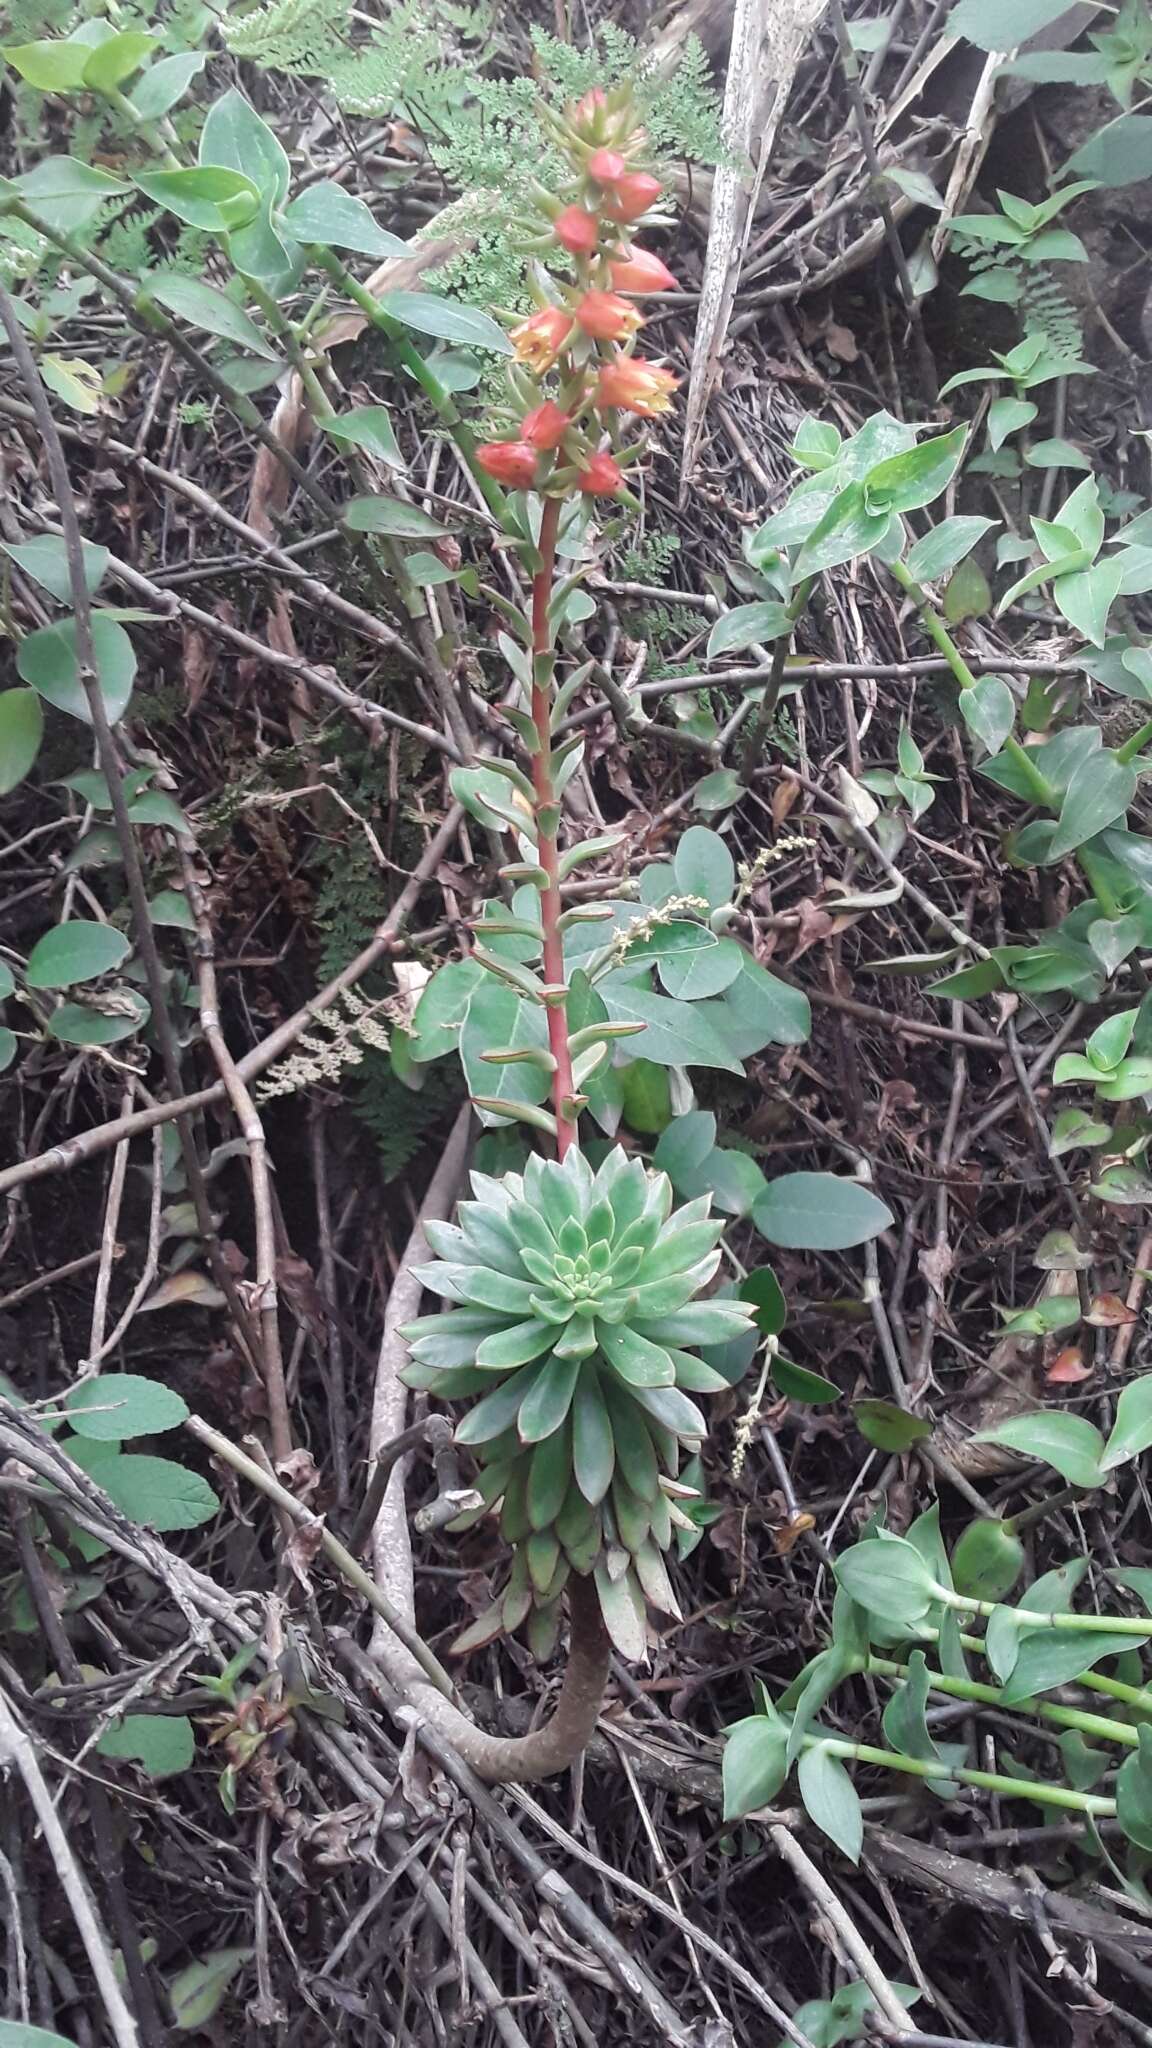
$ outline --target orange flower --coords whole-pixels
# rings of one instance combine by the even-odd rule
[[[637,309],[616,293],[597,290],[593,290],[584,294],[575,310],[576,321],[585,333],[602,340],[622,340],[635,333],[643,322]]]
[[[658,180],[649,173],[632,172],[617,180],[605,200],[605,210],[615,221],[628,222],[638,219],[652,207],[661,196],[662,189]]]
[[[498,481],[512,488],[528,488],[535,482],[537,459],[536,449],[527,439],[486,444],[477,450],[476,460],[483,470]]]
[[[615,290],[635,294],[644,294],[677,289],[677,281],[659,256],[650,251],[633,248],[627,258],[612,262],[610,266],[611,283]]]
[[[527,414],[521,424],[522,440],[541,452],[552,452],[559,446],[572,421],[570,416],[551,400],[546,400]]]
[[[553,232],[557,241],[571,254],[590,255],[596,248],[599,224],[595,215],[575,205],[571,205],[562,211],[553,224]]]
[[[623,480],[622,471],[613,457],[604,450],[593,454],[579,473],[576,480],[580,492],[589,495],[610,495],[616,492]]]
[[[626,160],[616,151],[606,148],[598,148],[593,152],[588,161],[587,169],[590,176],[602,184],[615,185],[628,174]]]
[[[573,318],[565,309],[550,305],[531,315],[513,330],[510,336],[517,359],[536,372],[546,371],[555,362],[571,331]]]
[[[670,412],[672,404],[671,396],[679,381],[669,370],[640,359],[619,355],[600,369],[597,387],[596,402],[601,409],[620,409],[648,419]]]

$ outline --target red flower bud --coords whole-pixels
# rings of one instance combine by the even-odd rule
[[[644,172],[632,172],[619,179],[605,198],[604,209],[612,219],[623,222],[630,222],[639,218],[651,208],[661,196],[662,188],[656,177]]]
[[[580,492],[589,495],[612,495],[617,491],[623,480],[622,471],[613,457],[604,450],[593,454],[579,473],[576,480]]]
[[[551,400],[546,400],[526,415],[521,424],[522,441],[538,451],[551,452],[558,447],[571,423],[571,417]]]
[[[573,318],[565,309],[550,305],[531,315],[513,330],[510,336],[517,359],[537,372],[545,371],[555,362],[571,331]]]
[[[575,310],[576,321],[585,333],[602,340],[623,340],[635,333],[642,323],[638,310],[625,299],[612,292],[594,290],[585,293]]]
[[[594,124],[598,116],[607,107],[607,96],[603,88],[597,86],[591,89],[571,108],[569,116],[570,124],[577,129]]]
[[[574,204],[563,210],[552,225],[556,240],[570,253],[580,255],[590,255],[596,248],[599,224],[595,215]]]
[[[483,470],[498,481],[512,488],[528,488],[535,482],[538,451],[526,440],[499,442],[482,446],[477,450],[476,460]]]
[[[636,295],[677,289],[677,281],[659,256],[650,251],[633,248],[627,258],[612,262],[610,266],[611,283],[615,290]]]
[[[626,160],[616,151],[606,148],[598,148],[592,154],[588,161],[587,169],[590,176],[602,184],[615,185],[628,174]]]
[[[600,369],[595,400],[599,408],[623,410],[650,419],[671,411],[671,395],[680,381],[667,369],[633,357],[619,355]]]

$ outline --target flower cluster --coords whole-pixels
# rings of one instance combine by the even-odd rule
[[[669,412],[678,379],[666,368],[633,353],[642,318],[634,298],[675,288],[676,281],[660,257],[631,241],[633,228],[657,203],[663,190],[657,178],[639,166],[646,140],[626,89],[609,94],[596,88],[553,123],[556,140],[572,169],[572,191],[560,198],[539,189],[536,216],[524,225],[529,248],[544,261],[533,286],[540,303],[511,333],[517,366],[509,379],[515,432],[481,446],[476,458],[487,474],[510,488],[534,488],[554,497],[575,490],[590,496],[620,495],[627,467],[641,451],[618,444],[620,414],[651,420]],[[561,281],[547,268],[549,255],[574,276]],[[541,380],[555,373],[555,396],[544,396]]]
[[[595,1172],[575,1147],[559,1162],[530,1157],[522,1175],[472,1176],[474,1200],[459,1204],[456,1224],[428,1223],[425,1231],[439,1262],[417,1270],[424,1285],[456,1306],[405,1327],[412,1354],[403,1379],[444,1399],[483,1394],[455,1432],[480,1460],[479,1489],[514,1551],[511,1579],[496,1606],[466,1637],[468,1647],[517,1626],[533,1612],[547,1628],[570,1572],[593,1574],[605,1623],[623,1655],[643,1657],[645,1599],[667,1612],[678,1612],[662,1558],[676,1526],[689,1526],[677,1501],[688,1491],[677,1480],[681,1449],[697,1450],[707,1425],[689,1394],[720,1392],[727,1382],[693,1352],[745,1334],[752,1314],[745,1303],[698,1298],[717,1270],[723,1219],[711,1217],[706,1196],[673,1211],[670,1181],[616,1147]]]

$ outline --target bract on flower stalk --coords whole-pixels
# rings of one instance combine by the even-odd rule
[[[550,1110],[506,1096],[477,1101],[486,1116],[519,1117],[552,1137],[558,1157],[495,1181],[478,1174],[454,1224],[428,1226],[438,1263],[422,1270],[424,1283],[456,1306],[408,1326],[410,1383],[447,1398],[483,1393],[457,1431],[481,1463],[480,1489],[513,1552],[511,1574],[494,1606],[460,1641],[466,1649],[527,1621],[538,1654],[556,1637],[561,1592],[573,1593],[573,1657],[580,1648],[590,1580],[602,1623],[625,1656],[645,1655],[645,1602],[677,1611],[662,1555],[683,1517],[676,1480],[682,1447],[697,1448],[706,1426],[690,1395],[725,1384],[690,1349],[746,1332],[751,1314],[744,1304],[698,1300],[716,1272],[721,1225],[703,1198],[674,1213],[670,1183],[617,1147],[594,1174],[578,1148],[583,1081],[611,1052],[611,1027],[570,1038],[559,841],[562,790],[581,757],[579,744],[553,745],[556,618],[552,608],[557,543],[565,501],[619,496],[641,446],[621,443],[622,414],[646,421],[670,412],[676,377],[630,353],[644,320],[632,297],[675,285],[661,257],[632,244],[629,224],[661,196],[660,181],[640,163],[647,145],[628,95],[591,92],[549,126],[571,169],[568,190],[538,196],[524,235],[545,266],[532,274],[537,309],[513,326],[508,411],[515,437],[489,442],[477,454],[483,469],[514,489],[532,490],[508,539],[525,553],[533,578],[521,676],[528,703],[514,712],[528,771],[511,768],[505,823],[518,837],[519,870],[539,896],[540,977],[520,972],[514,986],[539,1019],[536,1032],[484,1055],[495,1067],[526,1060],[549,1081]]]

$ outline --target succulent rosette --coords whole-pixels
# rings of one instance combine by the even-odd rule
[[[425,1286],[455,1306],[405,1326],[412,1357],[403,1377],[444,1399],[482,1396],[456,1429],[457,1440],[476,1452],[485,1514],[498,1507],[501,1532],[514,1551],[511,1578],[500,1600],[457,1646],[473,1646],[532,1617],[531,1641],[538,1652],[555,1638],[558,1599],[571,1572],[594,1575],[606,1626],[624,1655],[644,1656],[646,1600],[665,1612],[678,1613],[662,1555],[683,1515],[678,1477],[681,1450],[696,1451],[707,1430],[694,1396],[724,1389],[726,1381],[694,1353],[746,1332],[752,1312],[742,1303],[699,1298],[717,1271],[722,1220],[711,1216],[708,1196],[674,1209],[669,1179],[615,1147],[596,1171],[574,1146],[560,1162],[531,1157],[522,1174],[472,1175],[473,1200],[460,1203],[455,1224],[430,1223],[425,1230],[438,1261],[416,1270]]]

